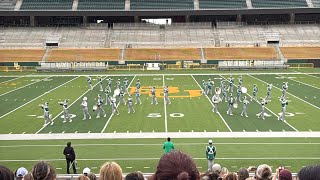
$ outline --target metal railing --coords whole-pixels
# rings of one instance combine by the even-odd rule
[[[287,63],[287,66],[288,64],[290,68],[298,68],[296,69],[303,68],[314,68],[314,64],[312,63]]]

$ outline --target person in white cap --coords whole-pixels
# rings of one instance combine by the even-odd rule
[[[25,175],[29,173],[28,172],[26,168],[22,167],[18,168],[20,169],[17,169],[15,173],[16,177],[17,180],[22,180]]]
[[[210,139],[208,142],[208,144],[210,145],[206,146],[206,157],[208,161],[208,171],[211,171],[212,167],[214,163],[214,161],[216,154],[216,148],[217,147],[213,146],[213,141]]]
[[[91,172],[90,168],[87,167],[83,169],[83,175],[88,176]]]

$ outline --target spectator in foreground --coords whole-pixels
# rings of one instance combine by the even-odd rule
[[[202,174],[200,178],[202,180],[218,180],[219,176],[219,174],[215,172],[207,172],[203,174]]]
[[[214,164],[212,167],[211,171],[214,172],[215,172],[220,175],[221,172],[221,168],[220,164]]]
[[[28,172],[26,168],[22,167],[21,167],[17,169],[15,173],[16,177],[16,180],[22,180],[25,175],[29,173]]]
[[[30,173],[26,174],[23,178],[23,180],[33,180],[33,178],[31,174],[32,173]]]
[[[247,169],[243,168],[242,167],[239,171],[238,176],[238,180],[247,180],[245,179],[249,178],[249,173]]]
[[[165,154],[168,153],[174,149],[174,145],[171,141],[171,139],[172,138],[168,137],[166,142],[164,143],[163,148]]]
[[[100,171],[100,175],[99,180],[122,180],[122,170],[120,166],[117,163],[113,162],[107,162],[101,166]]]
[[[14,174],[11,170],[4,166],[0,165],[0,180],[14,180]]]
[[[220,177],[224,178],[225,177],[229,174],[229,170],[225,167],[224,166],[221,170],[220,175]]]
[[[83,169],[83,175],[88,176],[88,175],[91,171],[90,168],[87,167]]]
[[[90,180],[97,180],[97,178],[95,174],[91,172],[87,175]]]
[[[274,177],[273,176],[273,180],[278,180],[276,179],[281,180],[292,180],[292,175],[290,171],[286,169],[283,168],[285,167],[279,167],[276,169],[276,173]]]
[[[144,176],[143,176],[142,172],[138,171],[137,171],[127,174],[124,180],[144,180]]]
[[[55,170],[54,169],[49,163],[42,161],[40,161],[34,165],[32,169],[31,176],[32,176],[34,180],[55,180],[56,176]]]
[[[191,156],[184,153],[180,151],[170,151],[172,152],[163,155],[160,160],[157,166],[157,168],[155,174],[149,179],[154,180],[163,180],[167,179],[174,180],[198,180],[200,179],[200,175],[197,169],[196,163],[194,161]]]
[[[258,166],[256,173],[256,180],[271,180],[272,178],[272,171],[271,167],[265,164],[261,164],[263,165]]]
[[[236,174],[231,172],[232,173],[229,173],[222,179],[227,180],[237,180],[237,175]]]
[[[81,175],[76,179],[79,180],[91,180],[85,175]]]
[[[297,180],[319,180],[320,178],[320,165],[315,165],[313,166],[307,166],[303,168],[298,172],[297,176]]]

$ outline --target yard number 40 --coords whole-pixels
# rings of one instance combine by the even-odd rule
[[[151,113],[146,117],[153,118],[158,118],[162,117],[161,113]],[[180,113],[173,113],[169,114],[169,116],[175,118],[179,118],[184,117],[184,114]]]

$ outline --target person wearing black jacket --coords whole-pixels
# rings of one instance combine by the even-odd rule
[[[70,174],[69,170],[70,168],[70,162],[71,162],[73,169],[74,174],[77,174],[75,165],[75,161],[76,157],[73,147],[71,147],[71,142],[68,142],[67,145],[68,146],[64,148],[63,154],[65,155],[67,163],[67,174]]]

